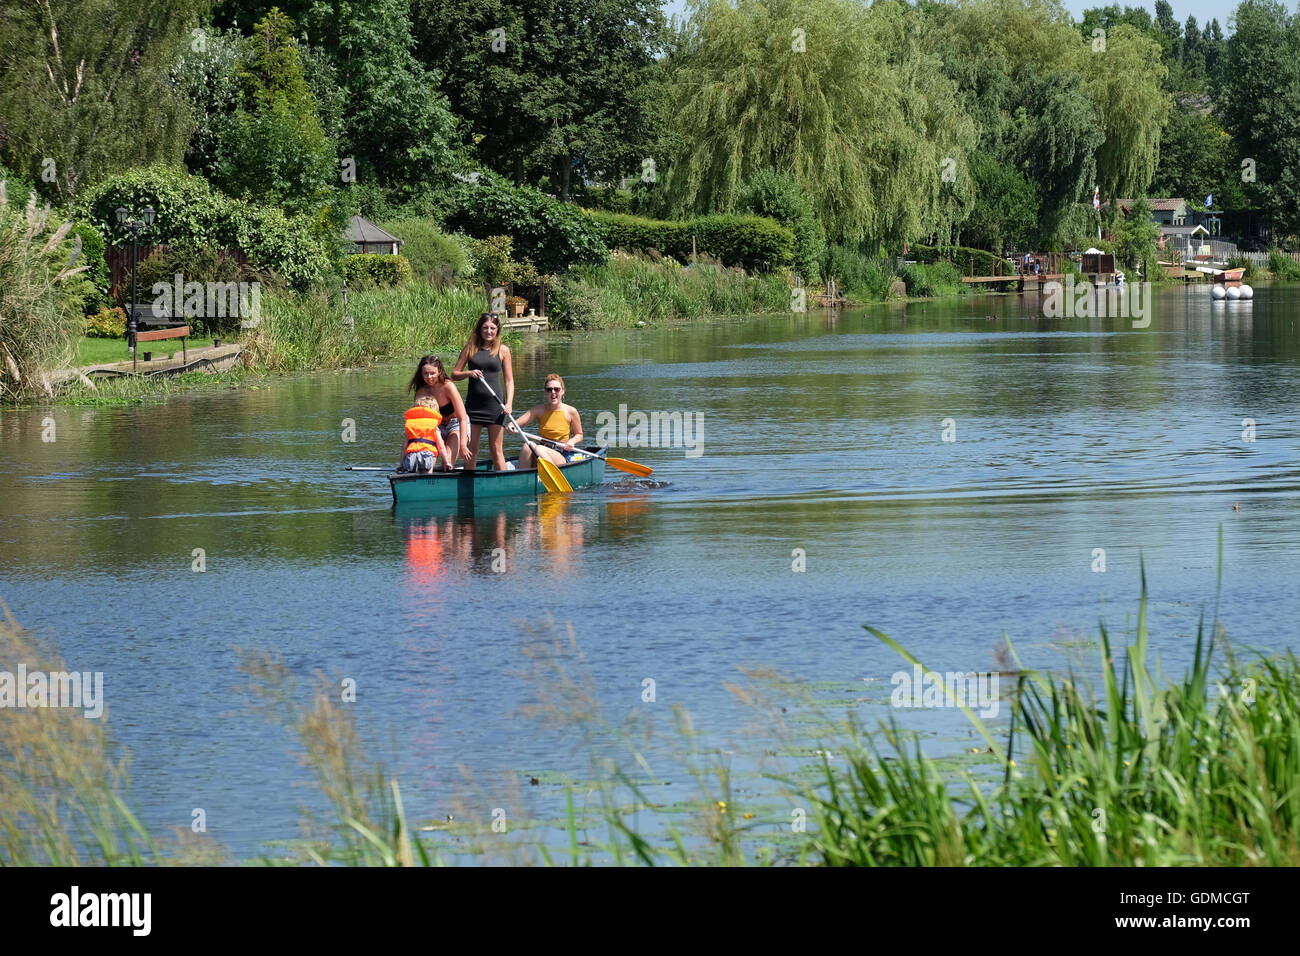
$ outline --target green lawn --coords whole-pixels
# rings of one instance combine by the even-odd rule
[[[129,361],[131,357],[124,339],[108,339],[84,337],[79,343],[75,361],[76,366],[98,365],[125,361]],[[169,358],[174,354],[179,355],[182,351],[181,340],[177,338],[141,343],[139,351],[141,359],[146,350],[152,353],[154,360]],[[212,338],[193,336],[186,340],[186,347],[190,350],[211,346]]]

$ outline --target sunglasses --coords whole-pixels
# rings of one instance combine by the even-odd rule
[[[550,392],[559,392],[562,390],[561,387],[553,387],[547,386],[544,390],[549,393]]]

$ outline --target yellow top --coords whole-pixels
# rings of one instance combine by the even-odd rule
[[[571,436],[571,431],[564,409],[561,408],[553,411],[543,411],[538,420],[538,432],[540,436],[549,440],[560,442],[567,441]]]

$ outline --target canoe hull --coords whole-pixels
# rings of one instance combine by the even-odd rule
[[[536,469],[521,470],[491,471],[480,469],[474,471],[436,472],[432,474],[390,473],[389,478],[394,504],[434,504],[446,502],[467,502],[496,498],[531,497],[547,493]],[[575,490],[600,483],[604,478],[605,462],[599,458],[591,457],[558,467]],[[586,448],[581,450],[604,453],[604,447],[595,449]]]

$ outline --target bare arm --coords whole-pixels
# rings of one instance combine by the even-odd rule
[[[576,408],[572,406],[566,406],[566,414],[572,434],[568,443],[568,450],[572,450],[582,442],[584,435],[580,415]]]
[[[465,369],[470,356],[470,351],[472,344],[472,340],[466,343],[459,356],[454,370],[450,374],[451,378],[458,381],[473,377],[481,378],[483,373],[476,371],[470,371]]]
[[[468,416],[459,389],[451,382],[449,381],[443,384],[450,393],[450,401],[453,407],[453,414],[466,428],[468,425]]]
[[[541,412],[542,406],[538,405],[531,408],[516,418],[516,422],[521,428],[538,417]],[[506,426],[513,432],[515,430],[511,425]]]
[[[501,346],[501,357],[503,368],[503,373],[505,380],[505,405],[507,413],[512,411],[514,392],[514,383],[510,352],[507,346]]]

